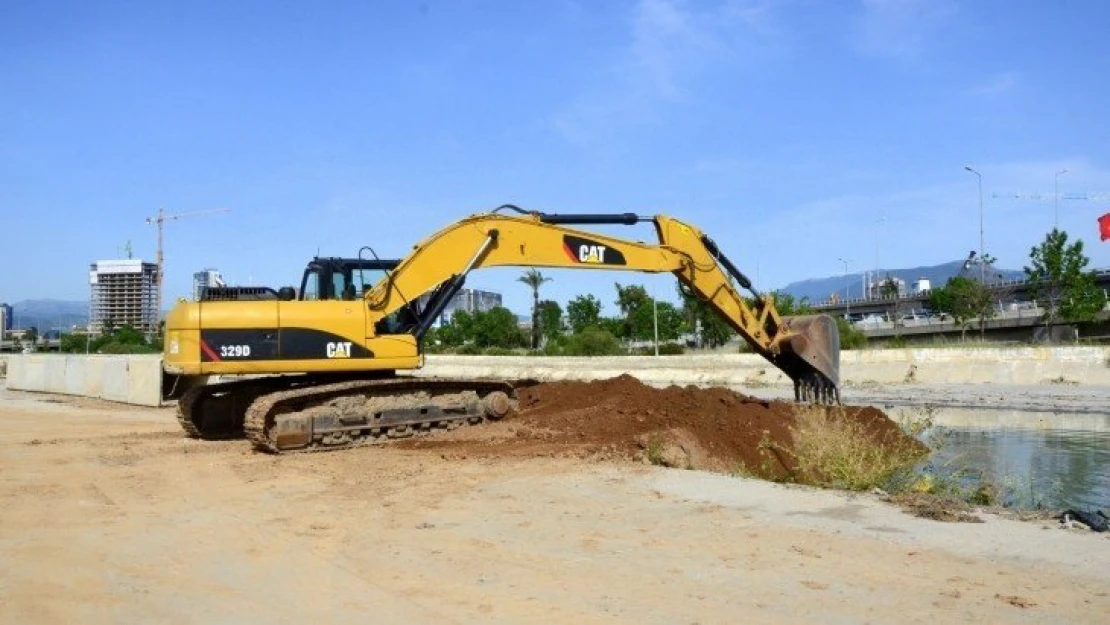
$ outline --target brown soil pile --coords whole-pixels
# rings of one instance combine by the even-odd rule
[[[629,375],[625,376],[594,382],[551,382],[524,388],[519,391],[519,413],[502,422],[476,428],[462,428],[446,435],[407,441],[404,446],[450,450],[455,455],[561,455],[644,460],[669,466],[731,472],[744,471],[766,478],[781,478],[795,469],[792,456],[796,403],[761,400],[723,388],[676,387],[653,388]],[[863,433],[876,444],[906,444],[907,438],[896,424],[878,409],[869,407],[810,408],[829,411],[836,418],[849,419],[862,426]]]

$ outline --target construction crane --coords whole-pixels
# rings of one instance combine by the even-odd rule
[[[992,199],[1009,199],[1029,201],[1052,201],[1057,197],[1053,194],[1045,193],[992,193]],[[1060,193],[1059,200],[1080,201],[1106,201],[1110,200],[1110,193]]]
[[[146,223],[157,225],[158,235],[156,257],[156,263],[157,267],[155,280],[156,284],[156,301],[155,308],[156,322],[160,321],[162,308],[162,296],[164,269],[164,256],[163,252],[164,232],[164,222],[189,217],[228,212],[231,209],[219,208],[173,214],[166,214],[164,208],[160,207],[156,216],[146,218]]]

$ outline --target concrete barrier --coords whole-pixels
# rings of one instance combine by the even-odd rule
[[[1110,349],[1099,347],[1022,347],[1001,348],[852,350],[841,353],[841,382],[843,386],[918,382],[946,384],[981,383],[1033,385],[1059,383],[1110,385]],[[653,384],[749,386],[790,386],[788,377],[764,359],[754,354],[706,354],[702,355],[574,358],[431,355],[419,374],[433,377],[532,378],[543,380],[584,380],[603,379],[627,373]]]
[[[88,355],[31,354],[27,355],[13,355],[8,358],[7,389],[45,392],[92,397],[133,404],[151,406],[161,406],[161,357],[157,355]]]

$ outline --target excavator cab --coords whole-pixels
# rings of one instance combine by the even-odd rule
[[[360,298],[366,290],[370,289],[381,280],[401,262],[396,259],[374,260],[328,257],[315,257],[308,263],[302,278],[298,299],[305,301],[326,300],[354,300]]]

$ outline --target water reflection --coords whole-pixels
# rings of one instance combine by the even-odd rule
[[[1110,415],[1036,413],[1017,411],[950,409],[937,409],[932,417],[941,434],[935,441],[940,445],[930,460],[943,470],[967,469],[972,478],[977,474],[1002,488],[1004,497],[1017,507],[1036,507],[1110,510]]]

